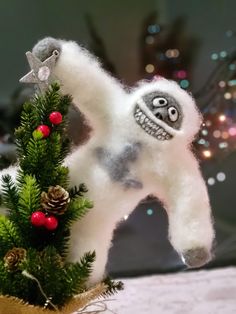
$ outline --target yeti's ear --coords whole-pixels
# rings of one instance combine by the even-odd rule
[[[59,53],[61,50],[61,41],[52,37],[47,37],[41,40],[33,47],[32,52],[36,57],[42,61],[46,60],[47,58],[51,56],[54,50],[57,50]]]

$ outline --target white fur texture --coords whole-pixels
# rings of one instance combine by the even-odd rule
[[[88,196],[95,204],[94,208],[81,220],[75,223],[72,230],[70,260],[77,261],[85,252],[95,250],[97,255],[91,282],[97,282],[103,277],[114,230],[118,222],[135,208],[139,202],[149,194],[154,194],[164,203],[169,219],[169,237],[173,246],[179,254],[192,254],[193,261],[191,266],[200,266],[209,260],[214,234],[212,223],[210,206],[206,187],[201,175],[198,164],[189,148],[192,140],[199,129],[201,118],[192,98],[174,82],[163,79],[152,82],[142,82],[130,92],[126,91],[122,85],[103,70],[97,60],[74,42],[60,40],[61,50],[54,73],[59,79],[62,85],[62,91],[72,95],[73,101],[85,115],[90,122],[94,130],[91,139],[84,145],[75,150],[67,159],[66,163],[70,170],[70,179],[72,187],[84,181],[89,188]],[[165,125],[165,129],[174,137],[170,140],[160,141],[146,133],[135,121],[133,112],[136,104],[143,95],[156,90],[167,93],[177,100],[183,110],[183,122],[179,131]],[[124,145],[139,141],[142,147],[137,159],[129,165],[130,175],[144,184],[142,189],[127,189],[120,182],[116,182],[110,178],[107,172],[98,161],[94,153],[97,147],[103,147],[116,155],[121,153]],[[207,253],[198,262],[194,262],[198,256],[199,248]],[[162,125],[162,121],[157,122]]]

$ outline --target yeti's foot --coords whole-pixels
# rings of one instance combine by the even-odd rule
[[[52,55],[53,51],[57,50],[59,53],[61,50],[61,45],[60,41],[51,37],[47,37],[38,42],[34,47],[32,51],[33,54],[42,61],[46,60],[46,59]]]
[[[211,259],[211,254],[206,248],[202,247],[198,247],[196,248],[187,250],[182,254],[182,258],[185,264],[190,268],[197,268],[202,266],[209,262]]]

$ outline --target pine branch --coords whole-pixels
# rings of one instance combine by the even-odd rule
[[[119,291],[123,290],[124,289],[124,285],[123,282],[119,281],[114,281],[109,277],[108,277],[103,280],[104,284],[108,287],[106,292],[102,295],[105,296],[109,296],[113,295]]]
[[[77,294],[84,291],[86,287],[85,286],[86,283],[92,271],[92,264],[94,263],[96,255],[95,252],[88,252],[81,258],[80,262],[75,263],[73,264],[69,264],[65,265],[65,267],[67,275],[68,281],[69,279],[71,283],[70,285],[71,293],[73,294]]]
[[[6,253],[6,252],[14,247],[22,247],[24,246],[24,242],[20,235],[18,230],[14,223],[10,221],[7,217],[3,216],[0,216],[0,244],[1,242],[0,249],[0,256],[3,257]]]
[[[6,175],[2,176],[2,202],[7,208],[12,210],[13,212],[17,212],[18,206],[18,202],[19,198],[18,191],[17,187],[13,181],[10,175]]]
[[[62,218],[62,224],[68,228],[69,228],[73,222],[78,220],[82,218],[93,206],[93,203],[89,200],[83,197],[78,197],[76,198],[71,200],[68,209],[65,213]]]
[[[41,192],[36,180],[36,178],[29,175],[25,175],[24,178],[24,182],[20,190],[19,197],[19,206],[18,204],[19,211],[20,215],[21,213],[21,218],[23,218],[23,221],[21,221],[21,224],[28,225],[29,223],[29,218],[33,212],[39,209],[40,207],[40,198]]]
[[[82,182],[79,186],[79,188],[76,186],[75,186],[69,190],[70,199],[73,199],[78,197],[79,195],[80,197],[84,196],[85,193],[89,191],[88,190],[85,184],[83,183]]]

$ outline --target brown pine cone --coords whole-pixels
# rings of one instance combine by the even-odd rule
[[[17,270],[18,266],[25,260],[26,256],[26,250],[22,248],[14,248],[10,250],[6,253],[6,254],[4,258],[5,266],[6,267],[11,271],[13,271]]]
[[[44,210],[50,213],[61,215],[66,211],[69,201],[70,201],[69,194],[65,189],[58,185],[56,186],[49,187],[48,192],[42,192],[41,197],[41,205]]]

